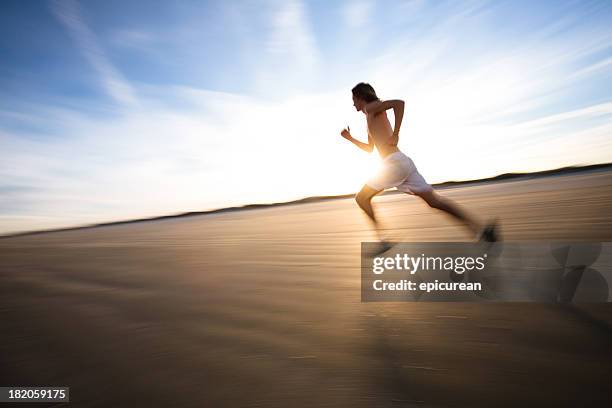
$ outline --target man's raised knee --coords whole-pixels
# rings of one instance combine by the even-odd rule
[[[360,191],[355,197],[355,200],[360,208],[364,209],[369,206],[369,204],[373,196],[364,191]]]

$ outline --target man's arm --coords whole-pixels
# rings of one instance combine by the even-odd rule
[[[343,137],[351,142],[361,149],[369,153],[373,152],[374,145],[368,131],[368,142],[367,144],[359,141],[353,138],[350,133],[350,128],[346,127],[348,128],[341,131],[342,138]]]
[[[394,112],[395,122],[393,134],[391,141],[391,145],[397,145],[399,137],[399,130],[401,126],[403,118],[404,112],[404,108],[405,104],[403,100],[389,100],[385,101],[375,101],[368,104],[364,108],[368,114],[376,114],[385,111],[392,108]]]

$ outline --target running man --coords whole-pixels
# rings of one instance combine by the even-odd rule
[[[341,131],[341,136],[348,140],[364,151],[371,153],[375,146],[384,162],[381,171],[373,178],[368,181],[356,196],[356,202],[372,221],[378,235],[384,246],[389,246],[380,235],[380,229],[372,207],[371,199],[386,189],[395,187],[400,191],[420,197],[431,207],[445,212],[461,222],[474,233],[477,238],[484,241],[493,242],[497,240],[495,227],[493,223],[483,227],[467,214],[453,202],[437,194],[421,175],[411,159],[399,150],[398,146],[399,134],[404,112],[404,100],[391,100],[381,101],[370,84],[366,83],[359,83],[352,90],[353,104],[357,111],[363,112],[366,116],[368,132],[368,143],[363,143],[353,138],[348,127]],[[392,128],[386,113],[387,109],[393,109],[396,125]]]

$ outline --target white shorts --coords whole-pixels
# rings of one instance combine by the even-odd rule
[[[432,187],[428,184],[418,171],[412,160],[407,156],[401,152],[395,152],[386,157],[383,161],[382,168],[377,175],[368,181],[366,185],[376,190],[382,190],[396,187],[397,190],[412,194],[431,191]]]

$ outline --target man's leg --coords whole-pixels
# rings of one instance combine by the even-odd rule
[[[365,184],[364,186],[358,193],[355,198],[356,201],[359,206],[366,214],[373,224],[373,225],[380,239],[379,229],[379,225],[376,219],[372,205],[371,199],[383,190],[376,190],[372,188]]]
[[[438,209],[447,213],[460,221],[476,234],[478,234],[481,230],[480,224],[467,214],[456,204],[452,201],[439,195],[434,190],[430,190],[420,193],[414,193],[423,199],[430,207]]]

